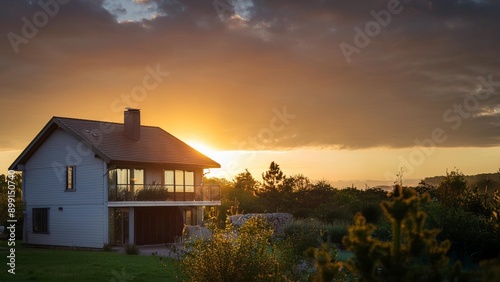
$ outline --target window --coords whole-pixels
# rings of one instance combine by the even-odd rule
[[[175,180],[174,171],[172,170],[165,170],[164,173],[164,182],[165,186],[168,190],[168,191],[172,192],[175,184]]]
[[[33,233],[49,233],[49,227],[48,229],[49,223],[48,217],[49,215],[49,208],[33,208],[32,213],[33,211]]]
[[[169,191],[173,191],[174,187],[176,192],[194,192],[194,171],[172,170],[164,170],[164,183],[166,187]]]
[[[190,171],[185,171],[184,178],[185,176],[184,186],[185,184],[185,192],[194,192],[194,172]]]
[[[112,201],[131,201],[135,200],[135,197],[138,192],[143,189],[144,185],[144,170],[142,169],[116,168],[118,169],[113,169],[108,172],[109,198]]]
[[[142,169],[116,169],[116,176],[115,175],[115,173],[109,174],[117,178],[112,181],[119,185],[128,185],[132,184],[139,185],[143,185],[144,183],[144,170]]]
[[[184,171],[180,170],[175,170],[175,191],[178,192],[184,192]]]
[[[75,188],[75,167],[73,166],[70,166],[66,167],[66,190],[71,190],[72,192]]]
[[[193,225],[192,212],[192,210],[188,209],[189,210],[185,210],[185,225]]]

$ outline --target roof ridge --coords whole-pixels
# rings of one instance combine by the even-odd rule
[[[53,116],[54,119],[63,119],[79,121],[93,122],[106,123],[121,125],[124,125],[124,123],[115,122],[107,121],[94,120],[90,119],[74,118],[69,117]],[[141,123],[141,127],[146,127],[159,128],[163,130],[161,127],[152,125],[142,125]]]
[[[107,123],[124,124],[122,123],[114,122],[98,120],[87,119],[79,118],[65,117],[57,116],[53,116],[53,118],[57,119],[61,119],[76,120],[81,121],[98,122]]]

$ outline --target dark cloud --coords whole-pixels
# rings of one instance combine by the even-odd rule
[[[145,117],[151,116],[152,123],[182,134],[204,138],[225,149],[234,149],[251,140],[258,140],[245,148],[289,148],[305,146],[353,148],[381,147],[407,147],[415,145],[415,140],[431,138],[434,129],[439,128],[445,132],[447,141],[437,145],[447,147],[482,146],[498,146],[500,118],[498,112],[500,87],[486,99],[476,99],[479,105],[471,105],[463,117],[455,110],[482,87],[477,77],[492,75],[493,81],[500,81],[499,3],[491,1],[403,1],[401,13],[391,15],[390,21],[357,53],[353,53],[349,64],[340,47],[342,42],[355,46],[356,27],[365,30],[366,24],[375,20],[371,12],[386,10],[388,1],[253,1],[251,6],[234,1],[240,8],[224,10],[224,18],[212,1],[156,1],[163,16],[137,23],[117,23],[113,15],[102,7],[102,2],[73,0],[59,9],[28,43],[19,45],[19,54],[15,53],[7,35],[12,32],[22,36],[23,16],[31,21],[40,8],[34,1],[2,1],[0,12],[0,32],[5,37],[0,43],[0,84],[2,88],[1,102],[12,101],[31,112],[24,119],[37,118],[42,124],[52,115],[119,119],[119,114],[110,111],[110,104],[141,82],[146,66],[160,65],[162,70],[170,72],[170,76],[141,103]],[[276,131],[271,123],[284,108],[294,117]],[[25,139],[25,129],[21,126],[12,133]],[[239,11],[244,19],[236,17]],[[8,109],[1,115],[10,115]]]

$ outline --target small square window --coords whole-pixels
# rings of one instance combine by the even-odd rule
[[[75,167],[73,166],[68,166],[66,169],[66,190],[74,190],[75,188]]]

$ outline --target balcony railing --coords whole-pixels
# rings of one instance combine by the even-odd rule
[[[152,184],[148,185],[126,184],[117,184],[108,186],[108,201],[112,202],[133,201],[203,201],[214,202],[221,201],[220,186],[216,185],[187,185],[183,186],[163,185]]]

